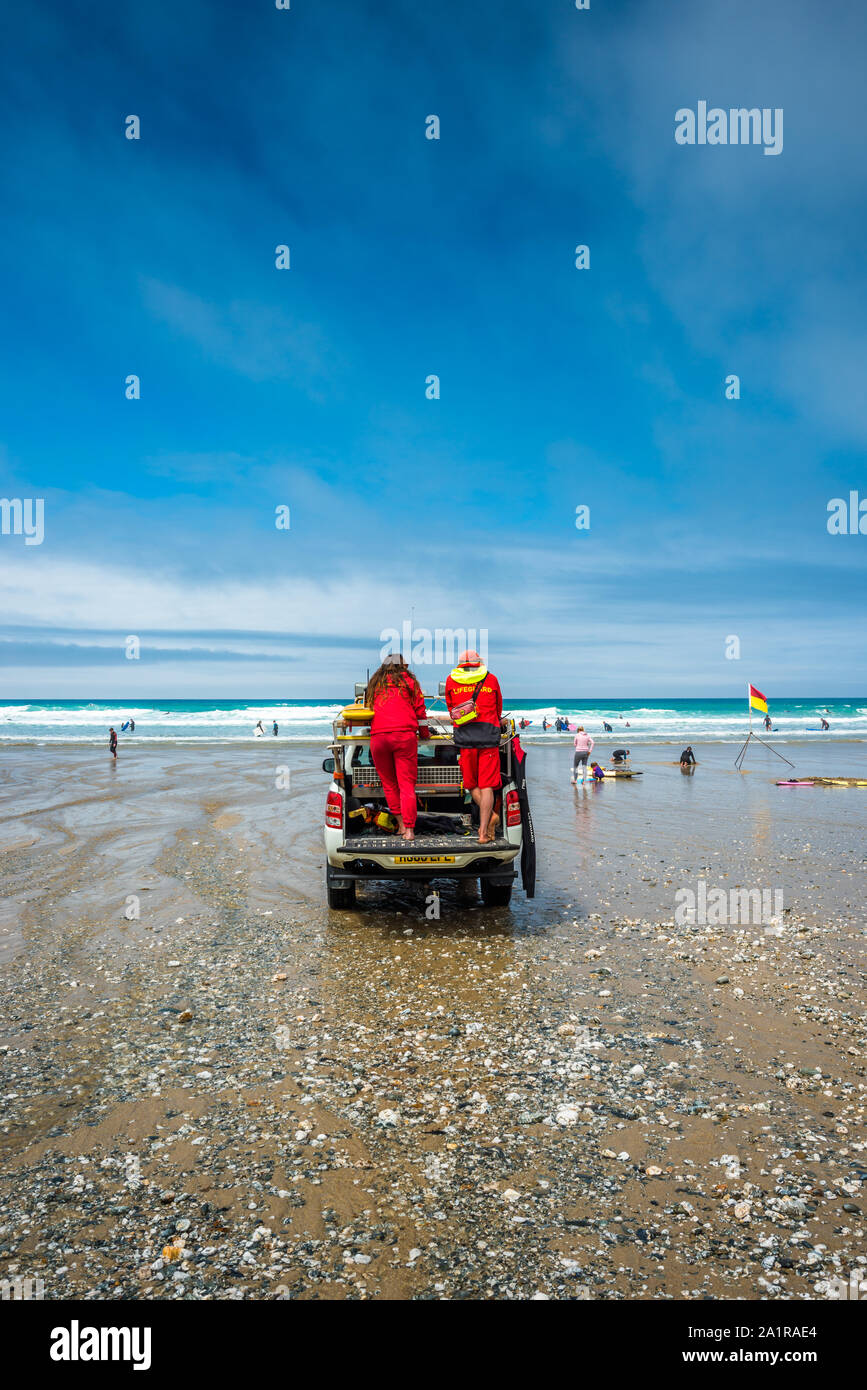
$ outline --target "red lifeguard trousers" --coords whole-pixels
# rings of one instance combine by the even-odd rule
[[[407,829],[414,829],[417,813],[416,790],[418,758],[418,740],[414,731],[390,731],[372,734],[370,743],[371,757],[382,782],[388,806],[392,814],[401,816]]]

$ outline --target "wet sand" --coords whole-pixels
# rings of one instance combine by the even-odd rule
[[[529,777],[539,845],[539,892],[531,903],[517,887],[511,908],[490,911],[452,886],[443,892],[441,921],[427,922],[419,888],[370,887],[352,914],[324,907],[322,748],[124,747],[117,766],[91,748],[5,749],[0,757],[0,977],[4,1103],[0,1133],[0,1273],[44,1278],[46,1298],[826,1298],[829,1280],[866,1265],[864,853],[867,788],[777,789],[780,763],[761,752],[740,777],[725,744],[699,751],[701,766],[685,778],[670,744],[640,750],[644,778],[572,791],[566,748],[530,747]],[[675,924],[675,894],[707,884],[782,890],[785,908],[772,926]],[[798,772],[864,772],[864,746],[814,747],[797,752]],[[277,769],[290,765],[291,789],[277,788]]]

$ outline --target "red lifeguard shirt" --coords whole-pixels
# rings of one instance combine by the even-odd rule
[[[429,737],[429,732],[423,694],[417,682],[389,678],[388,686],[377,693],[374,703],[374,716],[371,727],[371,734],[418,731],[423,740]]]
[[[475,690],[479,691],[475,707],[478,720],[499,726],[502,715],[503,702],[501,690],[497,678],[489,671],[480,682],[458,683],[450,673],[445,683],[445,698],[450,714],[453,707],[471,699]]]

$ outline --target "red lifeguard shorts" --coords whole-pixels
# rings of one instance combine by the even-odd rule
[[[497,789],[501,786],[500,757],[498,747],[460,750],[460,764],[463,783],[467,791],[477,787]]]

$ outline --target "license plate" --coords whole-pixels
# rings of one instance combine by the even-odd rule
[[[455,863],[455,855],[428,856],[406,855],[399,855],[394,857],[394,862],[398,864],[427,865],[425,864],[442,864]]]

